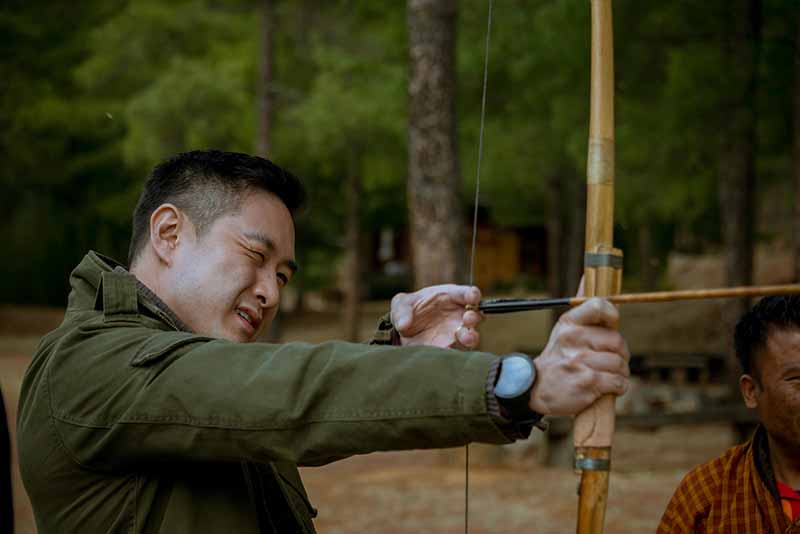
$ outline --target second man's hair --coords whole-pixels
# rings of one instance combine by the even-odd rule
[[[800,296],[792,295],[790,296],[771,296],[765,297],[760,301],[739,320],[736,326],[734,339],[736,354],[744,374],[748,374],[760,381],[756,367],[756,359],[759,351],[766,347],[767,338],[774,329],[800,329]]]

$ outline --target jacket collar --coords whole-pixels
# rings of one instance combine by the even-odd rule
[[[70,278],[71,292],[69,298],[67,313],[94,309],[103,311],[109,302],[134,302],[132,312],[153,315],[175,330],[191,332],[190,328],[151,290],[126,269],[121,263],[91,250],[73,271]],[[118,277],[130,283],[103,284],[104,279],[110,280]],[[113,295],[105,295],[106,291],[113,292]]]
[[[769,443],[766,430],[763,425],[759,425],[754,433],[752,440],[753,446],[753,460],[757,471],[762,481],[769,492],[776,500],[780,501],[780,497],[777,486],[776,480],[770,459],[769,447]]]

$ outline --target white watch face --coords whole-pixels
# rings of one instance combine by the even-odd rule
[[[509,399],[517,397],[526,392],[532,385],[534,373],[532,362],[526,357],[518,355],[512,355],[503,359],[501,371],[493,392],[496,396]]]

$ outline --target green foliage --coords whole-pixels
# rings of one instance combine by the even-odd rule
[[[376,219],[374,203],[385,219],[387,200],[368,193],[375,191],[401,193],[404,187],[406,150],[405,141],[406,73],[404,36],[396,33],[404,12],[399,2],[390,10],[374,10],[364,5],[354,10],[346,9],[351,2],[340,2],[331,9],[330,17],[338,23],[311,39],[311,55],[314,59],[316,75],[303,102],[293,107],[289,116],[304,132],[305,148],[312,157],[333,166],[340,182],[348,172],[361,172],[368,197],[366,221]],[[393,204],[393,211],[402,214],[404,210],[402,204]],[[387,223],[394,219],[396,225],[404,220],[390,216]]]
[[[254,98],[247,92],[249,67],[241,58],[248,57],[240,53],[230,53],[231,60],[220,62],[175,58],[157,80],[129,99],[124,110],[128,131],[124,146],[125,160],[133,167],[145,169],[173,154],[197,147],[212,147],[228,150],[248,152],[253,144],[255,125],[251,117]]]
[[[130,215],[146,172],[153,164],[176,151],[204,147],[249,151],[254,147],[260,31],[259,2],[252,0],[112,0],[9,2],[0,7],[0,74],[5,84],[0,96],[0,137],[5,161],[0,170],[5,231],[0,238],[7,274],[0,282],[0,301],[63,303],[66,274],[88,247],[125,259]],[[402,227],[406,224],[407,37],[405,3],[344,0],[325,2],[275,0],[273,159],[304,178],[311,194],[308,212],[297,220],[300,281],[306,288],[329,284],[342,246],[343,184],[350,171],[363,176],[363,228]],[[727,126],[721,113],[735,69],[722,56],[722,37],[729,23],[727,1],[643,3],[621,0],[614,3],[616,35],[617,203],[618,241],[634,247],[639,226],[651,226],[659,258],[676,246],[697,250],[719,243],[717,183],[720,132]],[[495,224],[513,226],[544,224],[546,180],[558,177],[573,184],[584,181],[588,133],[590,6],[585,0],[505,0],[494,5],[480,201]],[[799,8],[795,0],[764,0],[758,91],[758,183],[785,184],[791,177],[793,65]],[[464,209],[471,207],[476,174],[487,6],[486,0],[460,0],[458,30],[458,119]]]
[[[544,179],[553,173],[583,175],[588,127],[588,34],[587,3],[573,0],[531,4],[523,2],[496,2],[493,19],[486,119],[485,150],[481,181],[482,203],[490,207],[492,218],[501,224],[521,226],[544,223]],[[462,11],[466,24],[460,38],[460,78],[467,89],[460,94],[471,96],[460,101],[465,181],[472,191],[476,174],[480,102],[482,83],[486,9],[483,2],[465,2]]]

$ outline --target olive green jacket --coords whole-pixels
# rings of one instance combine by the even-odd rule
[[[300,479],[296,465],[313,466],[372,451],[458,446],[473,441],[505,443],[511,439],[487,412],[486,382],[496,357],[490,354],[423,347],[397,347],[339,342],[270,344],[262,343],[240,344],[180,331],[168,310],[139,285],[134,275],[116,269],[113,261],[90,252],[72,273],[68,308],[62,325],[42,339],[23,382],[18,423],[18,440],[22,477],[34,507],[39,533],[162,532],[171,534],[213,532],[245,534],[271,532],[314,532],[312,518],[316,515]]]

